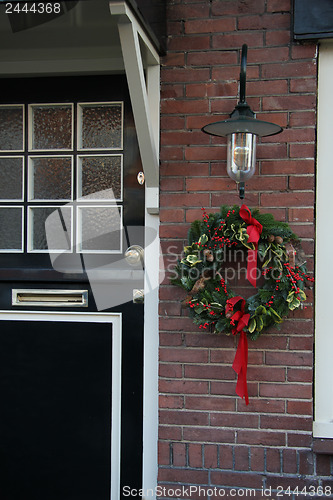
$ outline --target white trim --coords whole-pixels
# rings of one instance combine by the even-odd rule
[[[333,438],[333,400],[330,389],[333,378],[333,337],[329,314],[332,307],[331,300],[331,283],[333,279],[333,274],[331,265],[331,251],[333,244],[333,233],[328,229],[331,225],[330,217],[331,209],[333,175],[332,162],[332,148],[333,126],[332,120],[333,110],[333,102],[331,97],[333,76],[333,48],[331,44],[321,43],[319,53],[318,98],[317,160],[316,227],[316,285],[315,308],[316,312],[315,325],[315,419],[313,427],[313,436],[320,438]]]
[[[121,361],[122,339],[122,317],[121,313],[112,313],[48,312],[24,311],[0,311],[0,320],[21,321],[62,321],[73,322],[96,323],[109,323],[112,328],[112,386],[111,427],[111,500],[119,500],[120,496],[120,466],[121,438]]]
[[[125,2],[110,2],[110,11],[113,16],[117,16],[118,22],[118,29],[133,112],[143,168],[145,175],[145,182],[148,188],[155,188],[159,186],[159,164],[158,143],[159,125],[158,121],[159,95],[159,56],[146,34]],[[156,203],[152,206],[147,204],[148,213],[158,213],[159,207],[155,197],[150,198]],[[141,50],[140,44],[144,45],[145,51]],[[145,68],[147,72],[147,84],[145,76]],[[143,59],[144,52],[145,62]]]

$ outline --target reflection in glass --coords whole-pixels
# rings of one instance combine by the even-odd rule
[[[29,200],[70,200],[72,197],[72,162],[70,157],[30,157],[29,170],[29,180],[30,184],[29,189]]]
[[[5,151],[23,151],[23,106],[19,106],[0,106],[0,150]]]
[[[0,207],[0,251],[22,251],[22,207]]]
[[[118,207],[92,207],[82,207],[78,209],[79,225],[79,250],[85,252],[89,251],[94,252],[119,252],[121,249],[121,227],[122,227],[120,211]]]
[[[79,162],[78,191],[78,196],[98,200],[120,200],[122,197],[122,155],[116,155],[112,156],[93,156],[81,157]]]
[[[31,239],[29,247],[30,251],[59,251],[57,250],[68,251],[71,249],[71,207],[29,207],[29,223],[30,227],[29,234]],[[48,219],[48,232],[59,234],[59,228],[61,228],[61,237],[57,238],[53,238],[51,244],[47,242],[45,226],[46,219],[52,214],[54,215]],[[55,213],[59,214],[56,216],[53,214]]]
[[[23,200],[23,157],[0,157],[0,200]]]
[[[122,103],[111,103],[109,104],[90,104],[80,105],[81,113],[81,129],[82,137],[79,139],[80,149],[122,149]]]
[[[62,105],[36,105],[32,106],[32,150],[47,150],[70,149],[72,148],[72,106],[70,105],[60,104]]]

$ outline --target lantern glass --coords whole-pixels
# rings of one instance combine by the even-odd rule
[[[227,173],[235,182],[244,182],[251,178],[255,172],[256,152],[256,135],[248,132],[239,132],[228,135],[227,156]]]

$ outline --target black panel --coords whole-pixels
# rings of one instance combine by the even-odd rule
[[[332,0],[294,0],[294,37],[299,40],[306,39],[333,38],[333,4]]]
[[[0,424],[0,500],[108,500],[110,496],[111,359],[111,325],[96,323],[2,321],[0,335],[0,383],[1,401]]]

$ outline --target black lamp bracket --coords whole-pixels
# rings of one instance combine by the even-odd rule
[[[237,105],[233,111],[230,115],[231,118],[247,117],[251,118],[255,118],[255,114],[247,103],[246,100],[246,81],[247,59],[247,45],[243,44],[242,48],[241,57],[241,64],[239,84],[239,101]]]

